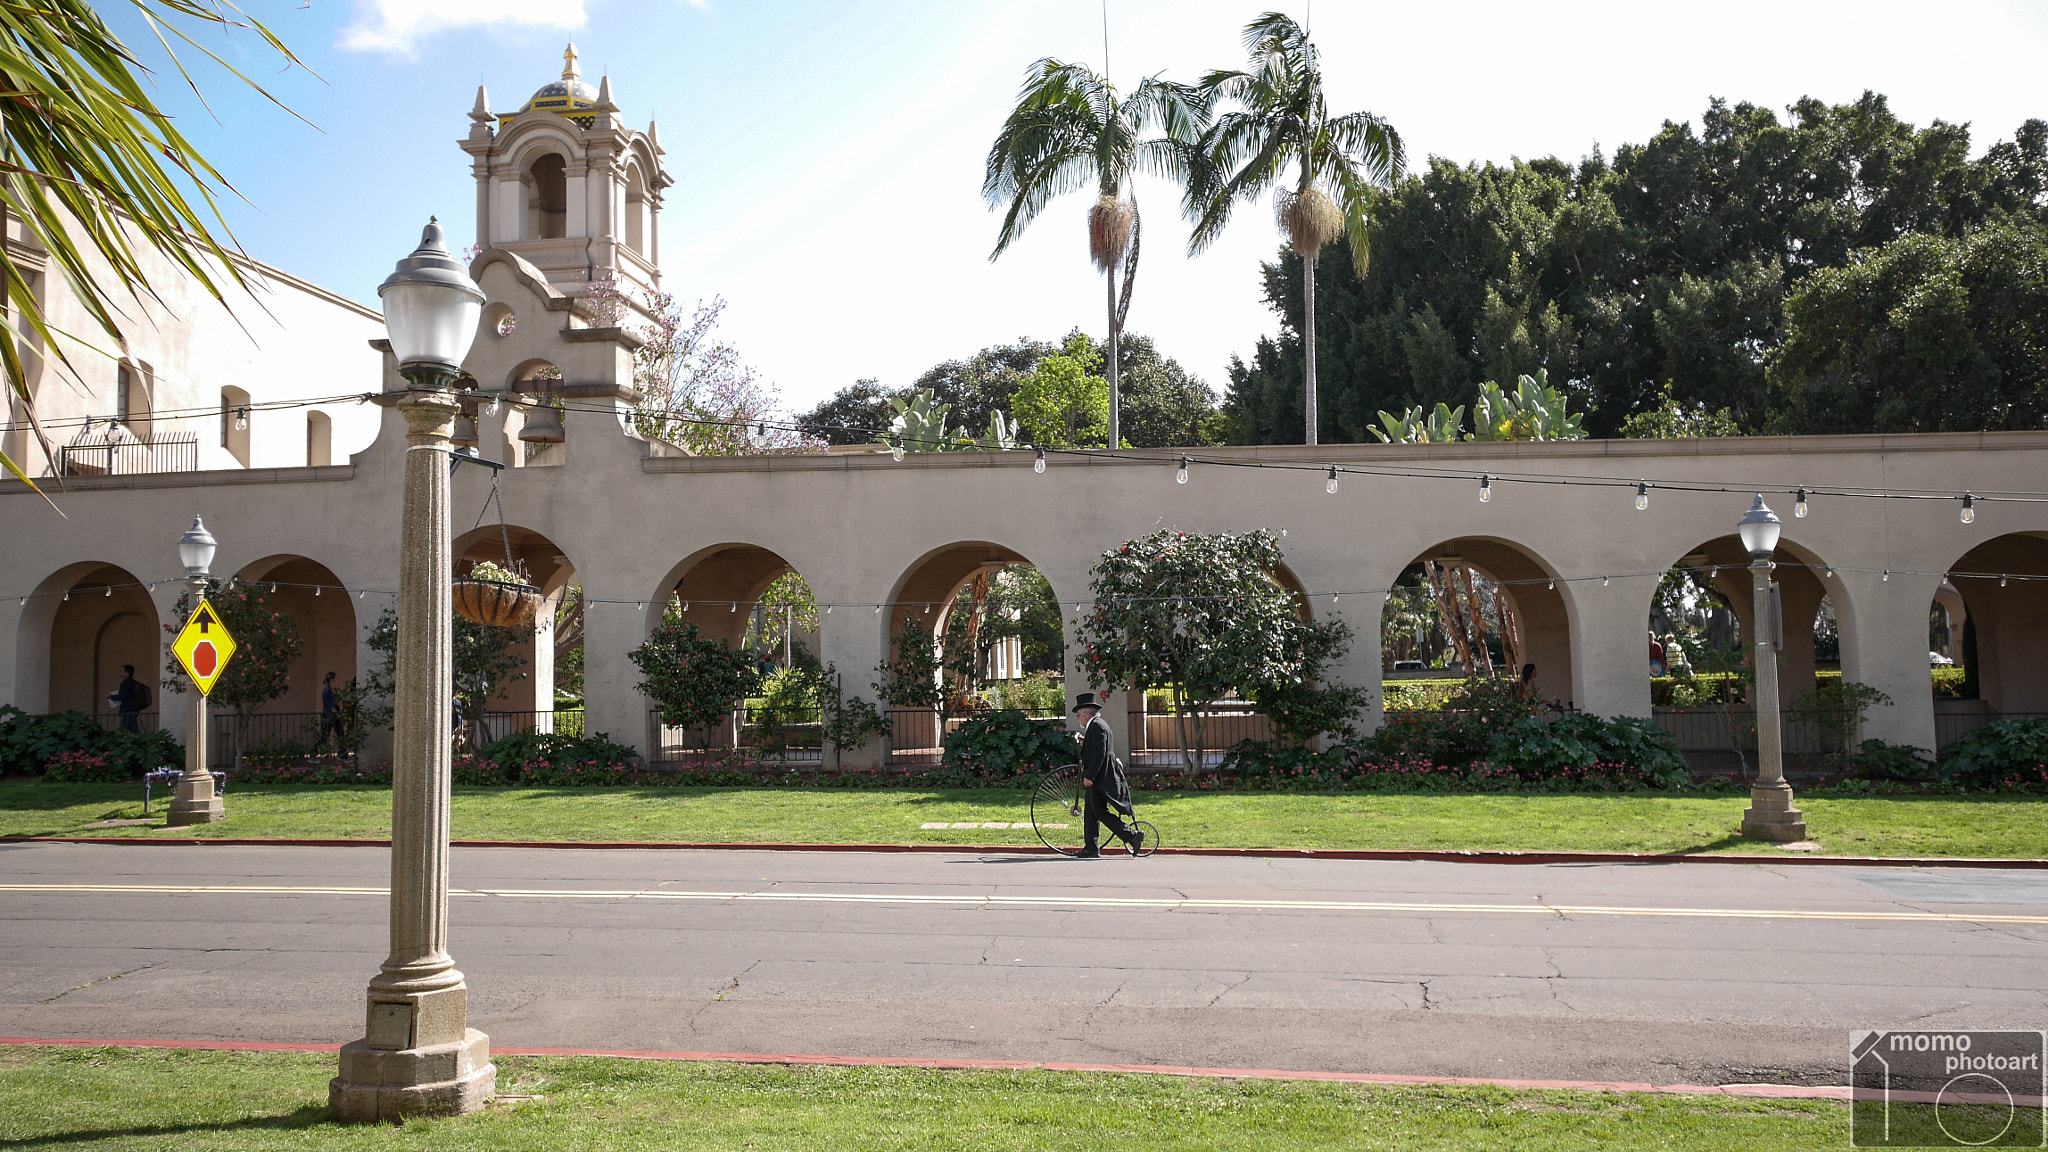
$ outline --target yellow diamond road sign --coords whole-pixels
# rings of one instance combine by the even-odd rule
[[[202,598],[173,644],[173,652],[202,695],[209,695],[236,649],[236,644],[208,601]]]

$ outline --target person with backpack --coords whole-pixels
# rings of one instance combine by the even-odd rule
[[[107,696],[107,700],[121,716],[121,732],[141,732],[143,727],[135,720],[150,703],[149,686],[135,678],[135,664],[122,664],[121,669],[121,681]]]
[[[325,745],[331,734],[338,754],[345,754],[347,750],[339,697],[335,687],[336,673],[331,671],[324,676],[321,693],[321,724],[318,737],[311,751],[316,752]]]
[[[1114,755],[1114,734],[1100,715],[1101,706],[1095,693],[1085,691],[1077,696],[1073,711],[1082,728],[1081,774],[1085,802],[1084,847],[1076,859],[1100,859],[1099,841],[1100,825],[1107,824],[1113,834],[1123,841],[1132,855],[1138,855],[1144,841],[1144,833],[1124,822],[1134,816],[1127,779],[1121,764]]]

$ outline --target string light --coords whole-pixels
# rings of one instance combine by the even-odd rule
[[[1602,575],[1602,587],[1608,587],[1610,582],[1610,576]]]
[[[1189,458],[1183,455],[1179,460],[1178,468],[1176,474],[1176,483],[1185,485],[1188,481],[1189,475]]]
[[[1808,503],[1806,490],[1803,486],[1798,489],[1793,510],[1795,518],[1805,518],[1808,514]]]
[[[737,601],[731,603],[729,609],[729,613],[736,613],[737,609]]]
[[[63,601],[67,603],[70,598],[70,592],[68,589],[63,595]]]
[[[1554,578],[1550,578],[1547,583],[1548,590],[1554,591],[1556,583]]]
[[[883,605],[877,604],[874,609],[875,614],[880,614]]]
[[[1828,579],[1834,579],[1834,571],[1831,566],[1830,566],[1825,569],[1825,577]]]
[[[1046,461],[1044,448],[1040,447],[1035,447],[1036,456],[1033,467],[1034,472],[1038,474],[1043,474],[1046,470]]]
[[[1888,569],[1883,571],[1882,578],[1883,582],[1888,582],[1891,574]]]
[[[1960,515],[1961,524],[1972,524],[1976,517],[1974,506],[1974,494],[1966,492],[1963,498],[1963,504]]]
[[[235,427],[237,431],[245,431],[248,427],[248,410],[246,407],[236,408],[236,420]]]
[[[2004,589],[2007,585],[2008,576],[2006,574],[2002,574],[2000,580],[2000,587]]]
[[[110,599],[113,593],[113,588],[111,585],[106,588],[105,596]]]
[[[1481,503],[1488,503],[1492,497],[1491,476],[1483,474],[1480,483],[1478,498]]]
[[[895,462],[900,462],[904,459],[905,449],[900,437],[892,437],[891,442],[891,453],[892,457]]]
[[[322,590],[321,586],[315,585],[313,595],[317,598],[321,595]]]
[[[1335,466],[1331,466],[1328,471],[1326,486],[1326,492],[1332,494],[1338,493],[1339,487],[1338,472]]]
[[[1634,504],[1636,509],[1640,511],[1646,509],[1649,501],[1647,481],[1639,481]]]

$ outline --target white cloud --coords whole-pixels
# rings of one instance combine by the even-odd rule
[[[337,46],[343,50],[412,52],[418,41],[431,33],[474,25],[503,24],[570,29],[582,28],[587,21],[583,0],[356,0],[356,19],[341,30]]]

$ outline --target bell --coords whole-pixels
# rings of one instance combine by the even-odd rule
[[[566,438],[560,410],[549,404],[541,403],[528,409],[519,440],[529,443],[564,443]]]
[[[479,442],[478,430],[474,418],[467,414],[461,414],[455,421],[450,439],[451,444],[456,447],[476,447]]]

